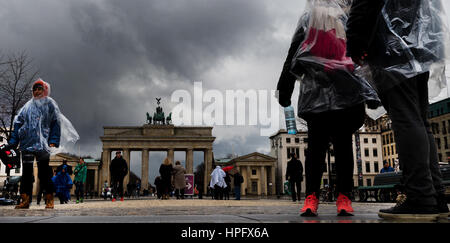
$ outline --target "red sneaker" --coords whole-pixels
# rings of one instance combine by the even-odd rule
[[[319,214],[317,213],[319,201],[316,196],[315,193],[312,194],[306,197],[304,204],[304,206],[301,210],[302,214],[300,215],[304,217],[316,216]]]
[[[113,197],[112,202],[115,202],[117,200],[114,198]]]
[[[120,197],[122,198],[119,200],[123,202],[124,201],[124,197]]]
[[[354,216],[350,213],[353,212],[355,212],[354,211],[351,204],[352,204],[351,200],[346,196],[344,194],[340,193],[337,199],[336,203],[338,216]]]

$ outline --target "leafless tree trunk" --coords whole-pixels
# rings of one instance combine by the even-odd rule
[[[25,52],[0,57],[0,135],[5,139],[9,140],[11,136],[11,132],[13,128],[13,124],[14,118],[22,106],[32,97],[31,86],[33,81],[38,75],[38,71],[32,66],[32,61]]]

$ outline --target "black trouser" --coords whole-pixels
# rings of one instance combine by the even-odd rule
[[[301,198],[301,184],[302,180],[300,179],[297,179],[293,180],[289,180],[292,199],[294,201],[299,200],[300,202]],[[297,187],[297,191],[296,189]]]
[[[223,200],[223,188],[217,185],[215,185],[214,188],[214,199],[219,200]]]
[[[123,196],[123,183],[124,177],[113,177],[111,181],[112,185],[112,189],[113,197],[116,198],[117,198],[117,195],[122,198]]]
[[[181,199],[185,199],[184,198],[185,189],[175,189],[175,194],[177,199],[179,199],[181,196]]]
[[[315,193],[319,196],[324,164],[327,150],[330,142],[333,144],[335,159],[337,179],[337,191],[346,194],[351,194],[353,187],[353,174],[354,166],[352,142],[352,136],[363,124],[365,117],[365,107],[363,103],[354,107],[341,110],[312,114],[308,114],[305,118],[308,124],[308,151],[305,163],[306,187],[306,196]]]
[[[408,199],[417,204],[424,205],[436,205],[436,192],[442,193],[446,190],[442,185],[442,178],[438,163],[437,152],[434,137],[430,128],[430,124],[427,119],[429,102],[428,91],[428,86],[429,72],[404,81],[395,87],[380,94],[380,98],[390,117],[397,147],[398,149],[400,168],[403,174],[403,182]],[[387,79],[390,77],[374,77]]]
[[[81,182],[77,182],[79,181],[75,182],[75,186],[76,186],[75,192],[77,200],[78,200],[81,198],[79,197],[84,198],[84,184]]]
[[[50,158],[50,154],[46,152],[39,152],[31,153],[26,151],[22,153],[22,165],[23,165],[21,182],[20,187],[20,194],[26,194],[32,196],[33,185],[34,181],[34,160],[36,157],[38,168],[38,174],[40,189],[44,191],[49,194],[54,192],[54,186],[52,181],[53,173],[52,169],[49,165]]]

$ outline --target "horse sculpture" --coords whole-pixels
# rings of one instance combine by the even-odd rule
[[[147,124],[151,124],[152,122],[152,118],[149,114],[148,112],[146,113],[147,117]]]
[[[166,118],[166,122],[168,125],[171,124],[171,120],[172,122],[171,117],[172,113],[172,112],[168,114],[170,115]]]

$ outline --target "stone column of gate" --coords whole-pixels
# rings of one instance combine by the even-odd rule
[[[174,156],[174,149],[168,149],[167,154],[167,156],[171,162],[173,166],[175,165]]]
[[[147,149],[143,149],[142,152],[142,163],[141,182],[141,193],[144,189],[148,190],[149,172],[149,150]]]
[[[205,149],[204,152],[204,163],[205,167],[204,176],[204,194],[206,195],[209,185],[212,171],[212,149]]]
[[[126,176],[125,176],[123,184],[126,191],[127,186],[129,182],[130,168],[130,149],[123,149],[123,157],[126,161],[128,167],[128,171]]]
[[[103,150],[102,163],[102,172],[101,176],[102,180],[99,186],[100,188],[104,185],[104,181],[107,181],[108,185],[110,185],[110,170],[111,154],[111,150],[109,149],[105,149]]]
[[[193,149],[187,149],[186,154],[186,170],[187,174],[192,174],[194,173],[193,162]]]

